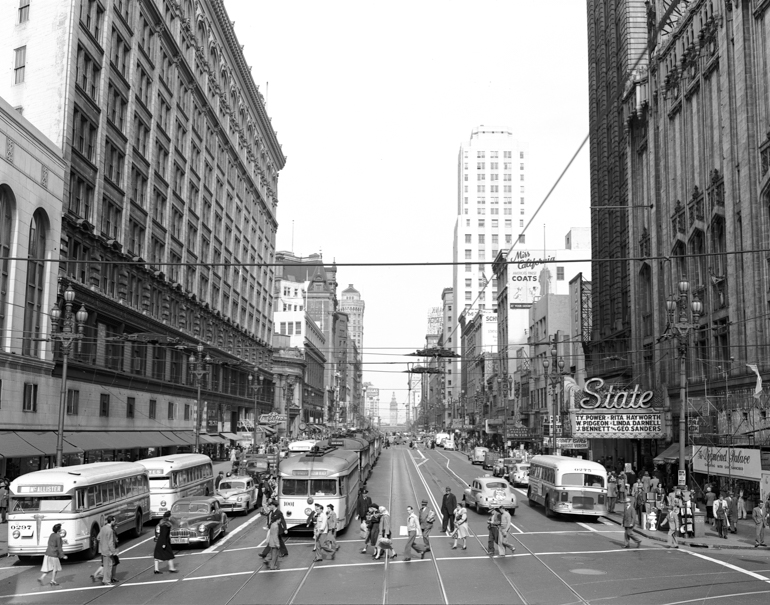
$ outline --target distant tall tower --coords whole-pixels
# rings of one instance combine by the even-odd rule
[[[394,426],[398,424],[398,404],[396,400],[395,393],[393,393],[392,398],[390,402],[390,425]]]
[[[363,321],[364,317],[365,303],[361,298],[360,292],[351,285],[342,292],[342,299],[340,305],[340,310],[348,314],[349,318],[349,322],[348,329],[349,335],[356,344],[362,356],[363,352],[362,342],[363,340]]]
[[[479,126],[473,130],[469,141],[461,145],[458,158],[458,192],[453,243],[453,304],[454,308],[451,343],[444,344],[458,355],[462,355],[460,331],[457,325],[463,312],[470,318],[480,310],[495,310],[497,303],[497,287],[493,283],[485,288],[486,281],[492,279],[492,263],[499,251],[509,249],[517,238],[524,244],[523,229],[530,217],[532,204],[525,203],[525,177],[528,157],[525,145],[515,140],[511,128]],[[453,360],[452,387],[447,397],[459,398],[461,388],[459,360]]]

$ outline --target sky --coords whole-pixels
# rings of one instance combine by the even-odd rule
[[[451,262],[457,203],[457,161],[459,149],[478,125],[508,126],[528,148],[528,198],[539,205],[588,134],[588,82],[585,2],[579,0],[359,1],[301,1],[224,0],[255,82],[267,99],[267,109],[288,162],[279,175],[277,249],[304,256],[321,252],[326,263],[338,262],[338,295],[352,283],[366,302],[363,346],[364,380],[379,388],[383,412],[394,393],[401,404],[407,400],[406,354],[424,346],[429,309],[440,306],[442,289],[453,286],[451,266],[343,266],[353,263]],[[589,149],[586,145],[527,231],[527,247],[541,249],[545,232],[548,248],[561,248],[569,227],[590,227]]]

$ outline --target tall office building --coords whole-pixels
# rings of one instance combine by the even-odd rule
[[[458,160],[458,190],[453,248],[453,292],[455,311],[454,333],[445,338],[446,346],[459,355],[461,351],[460,317],[464,315],[467,321],[480,310],[495,310],[497,303],[497,284],[493,278],[492,263],[500,250],[508,249],[520,235],[531,215],[530,205],[527,201],[526,184],[527,149],[525,145],[515,139],[510,128],[480,126],[473,130],[469,140],[461,145]],[[451,394],[455,399],[461,395],[460,365],[457,359],[452,365]]]
[[[631,70],[646,65],[646,55],[642,55],[647,41],[645,2],[641,0],[627,0],[623,2],[606,2],[602,0],[588,0],[589,105],[591,192],[591,229],[592,243],[593,315],[589,374],[600,374],[605,378],[625,375],[632,372],[627,354],[631,341],[631,319],[629,264],[626,260],[630,255],[628,222],[629,180],[627,172],[629,148],[624,114],[621,110],[622,100]],[[609,365],[603,361],[610,357],[618,359]],[[640,56],[644,56],[643,63],[636,64]],[[641,148],[632,150],[635,155]]]
[[[15,60],[15,74],[0,80],[0,94],[61,149],[67,165],[61,212],[61,238],[47,241],[44,257],[58,257],[59,294],[71,286],[88,313],[83,344],[69,358],[68,388],[79,396],[79,409],[67,416],[67,428],[95,433],[118,428],[127,431],[126,439],[85,440],[77,446],[89,452],[88,462],[112,458],[114,450],[190,443],[160,435],[162,429],[194,428],[195,423],[208,432],[235,432],[241,420],[254,409],[254,396],[249,389],[249,374],[260,374],[267,385],[258,394],[261,412],[273,409],[271,354],[274,268],[278,175],[286,160],[222,0],[177,1],[81,0],[36,0],[30,3],[0,2],[0,53]],[[213,362],[202,372],[202,409],[198,409],[195,372],[207,358]],[[55,376],[61,372],[61,354],[57,348]],[[140,430],[152,436],[140,439]]]
[[[348,332],[350,337],[355,343],[362,355],[363,353],[363,334],[364,330],[363,325],[365,306],[365,301],[362,300],[360,292],[351,283],[349,287],[343,290],[340,305],[340,310],[349,316]]]

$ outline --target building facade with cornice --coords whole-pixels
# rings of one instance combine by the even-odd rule
[[[69,385],[80,392],[79,413],[67,418],[67,429],[91,433],[120,430],[137,437],[120,442],[127,458],[143,453],[132,445],[174,446],[188,444],[197,417],[204,433],[235,432],[240,421],[254,413],[248,375],[263,377],[258,413],[271,411],[275,400],[270,367],[273,301],[275,247],[278,175],[286,160],[222,0],[142,1],[36,0],[23,12],[16,3],[4,3],[0,9],[0,50],[14,60],[14,74],[0,83],[0,93],[63,151],[67,166],[62,199],[58,273],[59,292],[70,285],[89,313],[82,347],[69,358]],[[194,367],[199,342],[212,362],[204,367],[199,415]],[[88,462],[116,457],[115,449],[96,449],[97,439],[80,441]],[[54,376],[62,372],[57,355]]]

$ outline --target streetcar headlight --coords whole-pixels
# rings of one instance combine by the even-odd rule
[[[160,502],[160,506],[164,507],[166,506],[166,502],[167,501],[163,500]]]
[[[15,539],[19,539],[21,535],[19,530],[14,530],[12,536]]]
[[[59,535],[63,538],[67,536],[67,533],[65,529],[63,528],[61,528],[59,532]]]
[[[305,515],[309,516],[310,515],[313,513],[313,509],[312,509],[308,507],[304,511]]]

